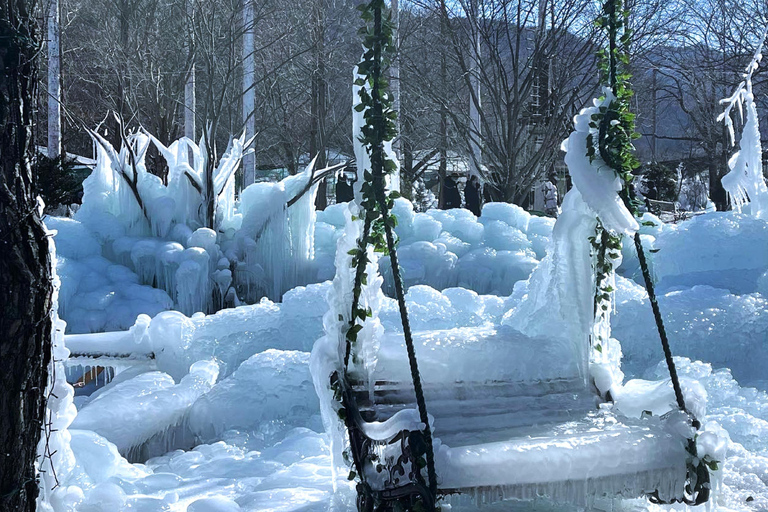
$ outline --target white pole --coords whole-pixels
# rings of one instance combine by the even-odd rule
[[[481,57],[479,25],[478,17],[477,0],[473,0],[471,4],[473,29],[471,32],[473,39],[473,52],[474,54],[470,60],[470,84],[472,91],[470,98],[469,112],[470,122],[470,148],[472,155],[470,164],[471,174],[479,176],[479,166],[482,160],[482,152],[480,143],[481,133],[481,126],[479,108],[481,104],[479,72],[479,65]]]
[[[401,109],[400,88],[399,28],[399,0],[391,0],[391,12],[394,25],[393,42],[396,50],[398,50],[398,54],[391,64],[390,72],[391,80],[391,88],[393,96],[393,109],[399,114],[396,123],[397,135],[393,147],[397,158],[401,159],[400,123],[401,123],[399,115]]]
[[[194,0],[187,0],[186,9],[187,7],[187,21],[189,28],[189,34],[188,38],[189,50],[192,57],[191,66],[185,87],[185,96],[184,103],[185,107],[184,118],[184,136],[194,141],[196,140],[196,120],[195,116],[196,108],[195,81],[194,32],[193,28],[194,18]]]
[[[254,113],[255,107],[255,86],[254,51],[254,0],[243,0],[243,25],[244,29],[243,40],[243,119],[247,138],[256,134]],[[243,157],[243,167],[244,171],[243,184],[244,188],[255,182],[255,155],[251,153]]]
[[[58,0],[49,0],[48,5],[49,10],[47,23],[48,39],[48,97],[47,101],[48,109],[48,144],[47,149],[49,158],[57,158],[62,152],[61,139],[61,88],[60,77],[61,73],[60,58],[60,16]]]

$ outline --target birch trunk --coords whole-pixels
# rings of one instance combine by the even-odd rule
[[[48,5],[47,33],[48,43],[48,95],[47,99],[48,115],[48,134],[47,147],[48,157],[54,159],[62,153],[61,136],[61,76],[60,53],[60,17],[59,0],[49,0]]]
[[[243,122],[246,132],[246,138],[255,135],[255,77],[254,54],[254,0],[243,0],[243,98]],[[255,153],[249,153],[243,159],[243,188],[255,182]]]
[[[184,113],[184,136],[195,141],[196,133],[196,119],[195,115],[196,111],[195,78],[195,48],[194,31],[192,28],[194,25],[194,0],[187,0],[186,8],[187,10],[187,21],[189,28],[188,42],[189,46],[189,62],[190,67],[185,86]]]

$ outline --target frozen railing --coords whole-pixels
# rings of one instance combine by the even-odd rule
[[[128,369],[143,366],[148,370],[155,369],[155,354],[150,348],[136,343],[134,333],[130,331],[115,331],[102,333],[65,335],[65,345],[71,353],[65,363],[67,381],[74,385],[79,394],[88,394],[108,384],[119,374]]]

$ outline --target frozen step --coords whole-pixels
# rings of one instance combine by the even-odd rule
[[[518,382],[457,382],[440,386],[430,386],[425,389],[425,397],[429,414],[434,418],[434,435],[452,446],[506,439],[537,427],[542,429],[554,424],[581,419],[587,413],[596,409],[596,396],[588,390],[582,380],[559,379],[554,381]],[[401,410],[417,408],[411,382],[383,382],[375,384],[373,398],[361,382],[357,381],[353,386],[362,417],[367,421],[385,421]]]
[[[440,446],[436,454],[436,467],[439,479],[439,487],[447,493],[460,493],[448,498],[448,502],[459,502],[468,499],[478,502],[489,502],[510,499],[530,499],[541,496],[582,505],[592,498],[606,496],[639,497],[654,491],[667,498],[681,496],[686,476],[686,454],[682,440],[665,430],[663,420],[656,418],[637,420],[619,419],[610,412],[595,411],[576,421],[555,425],[545,431],[540,430],[504,441],[477,444],[458,447]]]

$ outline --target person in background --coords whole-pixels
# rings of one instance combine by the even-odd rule
[[[482,203],[482,188],[480,181],[476,175],[472,175],[467,183],[464,191],[466,208],[478,217],[481,215]]]
[[[456,180],[451,176],[446,176],[444,183],[444,204],[443,209],[448,210],[448,209],[461,208],[461,197]]]
[[[544,201],[545,213],[549,216],[557,218],[559,213],[557,188],[554,182],[554,178],[551,178],[542,184],[542,190]]]

